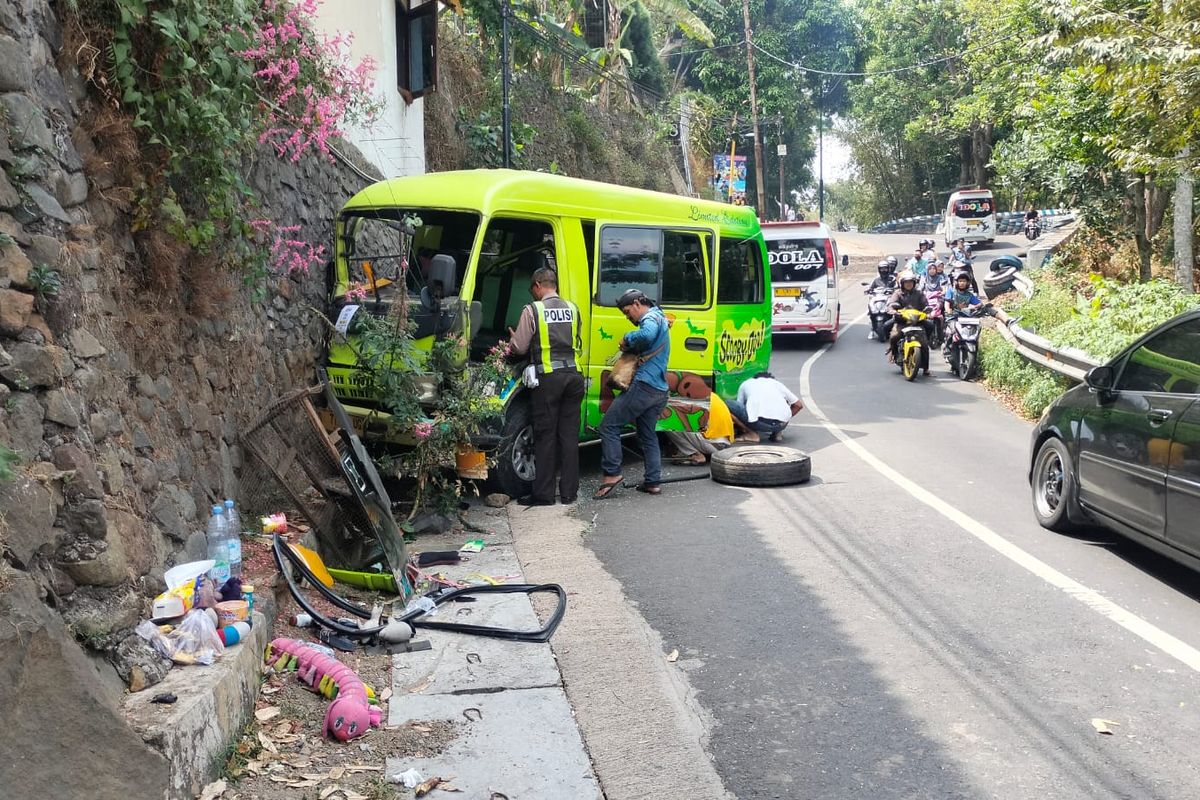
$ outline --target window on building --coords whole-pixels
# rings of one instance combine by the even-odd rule
[[[398,90],[407,102],[437,90],[437,0],[430,0],[422,5],[411,6],[400,0],[396,1],[396,26],[398,81]]]

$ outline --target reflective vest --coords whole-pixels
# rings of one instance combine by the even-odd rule
[[[582,349],[579,334],[579,311],[575,305],[559,297],[550,297],[543,301],[537,301],[532,304],[537,331],[531,343],[530,358],[540,373],[548,373],[558,370],[577,370],[577,353]]]

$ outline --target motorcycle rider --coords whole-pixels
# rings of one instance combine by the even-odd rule
[[[889,300],[888,308],[894,312],[904,309],[913,309],[924,312],[928,310],[928,301],[924,294],[917,287],[917,276],[911,271],[906,269],[898,275],[898,286]],[[890,363],[895,363],[897,346],[903,335],[902,330],[903,323],[897,315],[887,346],[887,356]],[[925,375],[929,375],[928,354],[928,346],[922,350],[922,360],[920,366]],[[924,324],[927,337],[929,332],[929,324],[927,320]]]
[[[896,288],[895,269],[895,257],[890,257],[877,263],[878,276],[871,283],[865,291],[868,295],[877,290],[886,290],[890,292]],[[868,341],[877,338],[873,328],[868,331]]]
[[[925,274],[927,266],[927,252],[924,247],[924,239],[916,249],[913,256],[905,263],[904,269],[913,273],[919,277]]]
[[[960,261],[966,263],[970,262],[970,251],[962,239],[956,239],[951,244],[951,261]]]
[[[1025,214],[1024,218],[1025,224],[1029,224],[1031,222],[1038,223],[1039,219],[1039,212],[1034,207],[1030,207]]]
[[[870,293],[876,289],[885,288],[889,290],[894,290],[896,286],[895,268],[894,258],[879,261],[877,267],[878,277],[873,280],[864,293]]]
[[[945,263],[937,258],[928,265],[926,274],[919,282],[919,287],[922,292],[929,294],[938,291],[946,292],[950,288],[951,280],[946,275],[944,271]]]
[[[964,271],[957,271],[954,276],[953,286],[948,290],[944,297],[944,313],[948,317],[956,313],[969,312],[973,313],[981,310],[982,300],[970,287],[970,275]],[[985,313],[996,318],[1002,323],[1006,325],[1012,320],[1001,308],[989,307]]]

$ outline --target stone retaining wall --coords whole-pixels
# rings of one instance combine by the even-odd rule
[[[182,276],[173,291],[157,291],[149,275],[145,237],[130,230],[131,189],[97,121],[114,116],[80,74],[77,47],[49,0],[0,0],[0,442],[19,455],[16,479],[0,484],[0,591],[19,589],[20,602],[7,608],[7,620],[20,633],[0,651],[1,683],[31,687],[44,683],[46,652],[71,653],[54,657],[77,681],[88,664],[87,686],[44,687],[46,728],[52,715],[77,692],[113,714],[92,726],[90,754],[76,754],[79,785],[62,779],[64,753],[48,745],[10,760],[9,741],[0,747],[0,786],[16,774],[44,777],[60,796],[108,797],[87,788],[86,769],[120,754],[112,748],[125,741],[110,685],[140,689],[162,677],[130,632],[163,586],[164,568],[204,556],[204,510],[221,497],[244,499],[237,482],[244,458],[237,432],[272,398],[312,381],[324,330],[305,306],[323,306],[323,275],[271,276],[257,304],[239,276],[218,270],[204,275],[198,261],[178,265]],[[314,156],[293,164],[264,153],[245,170],[266,217],[284,225],[300,224],[305,241],[326,243],[335,211],[366,182],[350,169]],[[63,284],[56,298],[38,294],[38,277],[56,270]]]

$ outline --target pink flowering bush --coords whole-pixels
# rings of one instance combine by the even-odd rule
[[[249,223],[251,228],[263,235],[270,242],[268,246],[267,265],[276,273],[291,275],[297,273],[307,275],[312,267],[320,265],[325,259],[325,245],[314,246],[298,238],[300,225],[282,226],[265,219],[256,219]]]
[[[361,302],[366,300],[368,295],[367,287],[362,282],[351,282],[344,295],[347,302]]]
[[[265,124],[259,139],[260,143],[270,143],[280,157],[296,161],[311,148],[329,156],[328,140],[343,135],[346,123],[368,120],[375,112],[372,94],[376,64],[369,56],[353,64],[349,54],[352,37],[346,33],[329,36],[316,32],[315,14],[321,0],[262,0],[267,22],[251,32],[252,45],[239,54],[255,66],[253,75],[261,83],[262,109]]]

